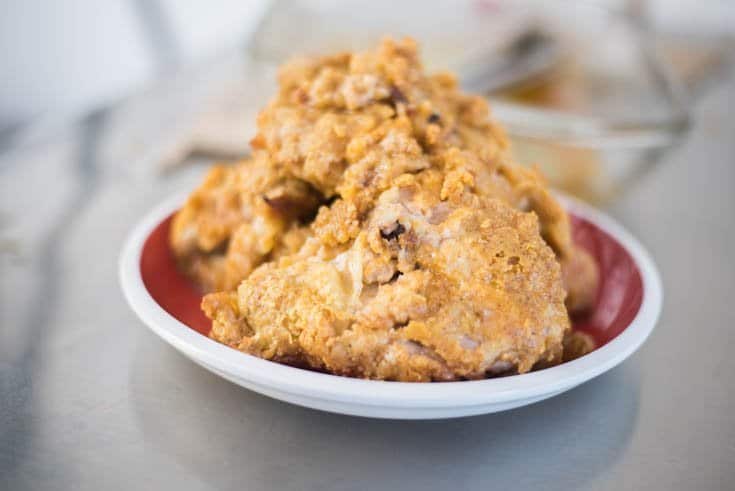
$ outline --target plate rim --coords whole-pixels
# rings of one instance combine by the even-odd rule
[[[566,390],[598,376],[624,361],[644,343],[655,327],[660,316],[663,300],[662,284],[658,270],[649,253],[638,240],[621,225],[602,211],[567,195],[556,194],[566,209],[591,222],[613,237],[630,254],[640,273],[643,287],[642,303],[635,317],[622,333],[603,346],[581,358],[539,371],[505,377],[481,380],[425,383],[365,380],[304,370],[255,357],[221,344],[197,332],[171,315],[155,302],[143,283],[140,265],[143,246],[150,233],[166,218],[183,205],[189,193],[176,193],[153,208],[136,224],[126,238],[120,254],[118,268],[120,284],[126,301],[142,322],[157,335],[178,350],[199,362],[255,384],[268,386],[285,393],[347,404],[380,407],[442,409],[498,404]]]

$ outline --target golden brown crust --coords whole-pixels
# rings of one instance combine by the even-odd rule
[[[188,271],[207,288],[231,291],[205,296],[202,308],[213,321],[212,337],[233,347],[264,358],[305,365],[343,375],[394,380],[451,380],[527,371],[535,365],[559,362],[563,338],[569,327],[560,261],[581,267],[570,239],[568,217],[536,172],[518,166],[510,160],[503,131],[489,118],[487,104],[481,98],[460,94],[451,75],[425,76],[413,41],[386,41],[373,51],[290,62],[280,72],[278,94],[258,117],[258,132],[252,143],[255,158],[232,169],[216,168],[175,219],[172,231],[172,247]],[[316,216],[309,228],[302,224]]]
[[[314,215],[322,199],[321,195],[305,182],[277,175],[261,161],[265,156],[252,160],[247,160],[233,166],[218,165],[212,168],[201,185],[188,199],[184,206],[173,218],[170,236],[171,247],[182,267],[205,291],[232,290],[256,267],[265,261],[298,251],[309,231],[300,221]]]
[[[501,200],[467,195],[453,205],[440,200],[437,193],[423,188],[416,178],[409,176],[400,184],[382,193],[360,232],[347,249],[320,244],[315,254],[288,258],[259,267],[238,287],[237,310],[218,293],[204,298],[205,311],[216,321],[212,336],[231,345],[232,333],[252,329],[252,335],[244,335],[236,348],[273,360],[300,360],[313,367],[344,375],[394,380],[420,381],[477,378],[500,372],[526,372],[540,360],[554,358],[568,325],[558,263],[540,236],[535,215],[516,211]]]

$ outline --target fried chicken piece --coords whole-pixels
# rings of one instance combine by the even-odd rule
[[[565,303],[570,313],[574,315],[587,313],[593,306],[596,300],[599,282],[599,272],[594,259],[588,252],[576,246],[571,253],[561,259],[562,278],[567,295]]]
[[[293,61],[282,68],[279,75],[280,88],[277,96],[259,116],[257,136],[253,140],[253,147],[268,152],[271,164],[280,172],[307,180],[326,196],[338,195],[354,204],[359,214],[370,209],[377,194],[387,188],[398,175],[432,167],[451,171],[458,169],[473,176],[477,193],[500,198],[517,208],[534,211],[539,216],[543,236],[562,260],[562,268],[572,267],[565,277],[570,288],[569,308],[583,310],[590,306],[590,296],[580,296],[595,276],[594,263],[574,259],[577,252],[571,241],[569,220],[565,211],[551,194],[546,183],[537,172],[515,165],[507,155],[508,142],[501,128],[488,118],[488,107],[484,99],[459,93],[454,76],[445,73],[432,76],[424,75],[415,44],[408,40],[400,43],[386,41],[375,51]]]
[[[253,149],[266,151],[271,157],[271,164],[281,172],[306,180],[328,197],[336,195],[355,202],[360,211],[370,207],[376,195],[389,187],[396,176],[441,164],[441,155],[452,148],[471,150],[488,164],[508,146],[502,132],[488,117],[487,105],[482,98],[460,94],[453,76],[446,74],[425,76],[414,44],[410,39],[399,43],[387,40],[374,51],[310,59],[297,59],[284,66],[279,73],[279,92],[258,117],[258,133],[252,142]]]
[[[239,287],[237,295],[222,292],[205,297],[202,308],[213,320],[212,338],[256,356],[279,361],[296,362],[337,374],[387,380],[420,381],[482,378],[490,374],[527,372],[537,361],[560,359],[562,339],[569,326],[559,264],[551,250],[540,237],[536,215],[517,211],[502,201],[463,192],[441,201],[440,192],[452,176],[437,179],[438,173],[427,171],[416,176],[402,175],[395,185],[382,193],[358,234],[345,245],[311,238],[299,253],[258,267]],[[340,217],[322,217],[323,223],[344,223]],[[355,233],[345,230],[345,238]]]
[[[517,166],[510,158],[503,130],[490,119],[484,99],[461,94],[451,74],[424,75],[413,41],[386,41],[373,51],[293,61],[280,70],[278,94],[258,116],[258,133],[252,141],[254,159],[234,169],[216,169],[175,218],[171,239],[174,251],[186,270],[208,289],[225,290],[205,297],[202,308],[213,321],[211,337],[230,346],[265,358],[353,376],[394,380],[450,380],[529,371],[533,366],[551,365],[562,360],[562,340],[569,326],[565,297],[569,308],[584,308],[591,300],[587,290],[595,280],[594,262],[582,259],[572,242],[568,217],[537,172]]]
[[[579,358],[595,350],[597,345],[591,335],[580,331],[568,331],[564,337],[563,342],[563,361],[566,362]]]
[[[240,202],[252,203],[279,178],[308,184],[325,197],[339,196],[350,201],[361,215],[371,208],[376,195],[391,185],[395,176],[432,167],[452,171],[458,169],[473,176],[477,193],[503,199],[516,208],[535,211],[539,215],[543,236],[561,259],[573,255],[567,215],[551,195],[540,176],[511,162],[506,152],[508,143],[501,129],[489,118],[486,100],[458,92],[454,76],[445,73],[432,76],[424,75],[415,44],[409,40],[398,43],[387,40],[374,51],[292,61],[280,70],[278,95],[258,117],[258,134],[252,141],[257,163],[242,164],[229,180],[225,169],[215,168],[190,203],[180,214],[172,235],[173,250],[190,273],[207,290],[232,288],[262,261],[293,251],[308,232],[302,227],[293,227],[292,217],[281,223],[265,213],[266,226],[252,225],[259,211],[240,210]],[[231,241],[238,244],[237,251],[211,253]],[[313,214],[313,194],[307,193],[306,215]],[[569,290],[580,291],[587,285],[583,283]],[[575,300],[569,307],[586,306]],[[577,262],[562,260],[563,266]],[[571,283],[576,277],[565,275]]]
[[[260,160],[246,160],[234,166],[219,165],[212,168],[201,185],[188,199],[185,205],[174,217],[170,234],[172,249],[183,269],[206,291],[234,289],[256,267],[263,262],[298,250],[307,236],[308,228],[301,224],[314,216],[322,198],[309,184],[294,178],[283,178],[272,172],[261,156]]]

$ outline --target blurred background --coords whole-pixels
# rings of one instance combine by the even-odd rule
[[[195,154],[213,159],[245,156],[256,112],[272,91],[275,66],[290,55],[366,47],[385,34],[418,37],[429,69],[454,69],[467,89],[490,96],[496,116],[509,129],[519,161],[540,166],[557,187],[597,203],[607,202],[656,163],[685,136],[691,124],[691,105],[726,69],[731,57],[735,27],[735,4],[724,0],[595,0],[586,2],[481,0],[447,1],[227,0],[198,1],[150,0],[69,0],[62,2],[7,0],[0,23],[0,74],[0,152],[41,141],[99,108],[150,103],[132,119],[157,121],[150,126],[134,124],[141,134],[121,135],[123,147],[145,146],[144,159],[164,168],[176,166]]]
[[[48,118],[53,113],[73,114],[95,106],[117,100],[145,86],[164,74],[215,56],[229,49],[244,47],[272,2],[268,0],[212,0],[205,2],[190,0],[75,0],[58,1],[37,0],[4,0],[0,27],[0,72],[3,78],[0,91],[0,132],[42,118]],[[734,33],[735,27],[735,6],[725,0],[652,0],[645,3],[645,15],[659,30],[697,36]],[[333,0],[305,0],[298,3],[318,9],[340,4]],[[599,0],[595,3],[617,8],[626,6],[623,0]]]

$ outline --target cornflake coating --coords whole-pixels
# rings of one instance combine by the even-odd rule
[[[292,61],[280,70],[278,94],[259,116],[253,159],[234,168],[216,168],[175,218],[171,237],[173,249],[186,271],[208,290],[223,290],[205,297],[202,308],[213,321],[211,337],[230,346],[264,358],[352,376],[406,381],[449,380],[522,372],[561,361],[562,340],[569,327],[564,291],[575,293],[566,300],[579,309],[586,306],[594,262],[583,259],[571,243],[568,217],[537,173],[512,163],[502,131],[489,117],[485,100],[460,93],[451,74],[424,75],[413,41],[385,41],[374,51]],[[562,276],[562,267],[576,272]]]
[[[358,234],[345,249],[312,241],[300,253],[257,268],[239,287],[237,295],[222,293],[207,296],[202,306],[213,321],[213,337],[231,346],[263,358],[306,365],[340,375],[393,380],[416,381],[470,379],[501,373],[529,371],[538,361],[551,362],[560,358],[562,338],[569,325],[560,278],[560,268],[551,249],[541,240],[537,216],[513,209],[503,201],[467,193],[452,202],[439,200],[439,187],[409,175],[381,194]]]
[[[264,262],[298,250],[308,234],[308,228],[301,223],[314,216],[323,197],[305,182],[276,175],[262,160],[264,156],[229,167],[216,166],[211,169],[203,183],[188,199],[181,211],[176,214],[172,223],[170,241],[172,249],[184,271],[194,278],[205,291],[228,290],[234,289],[256,267]]]

